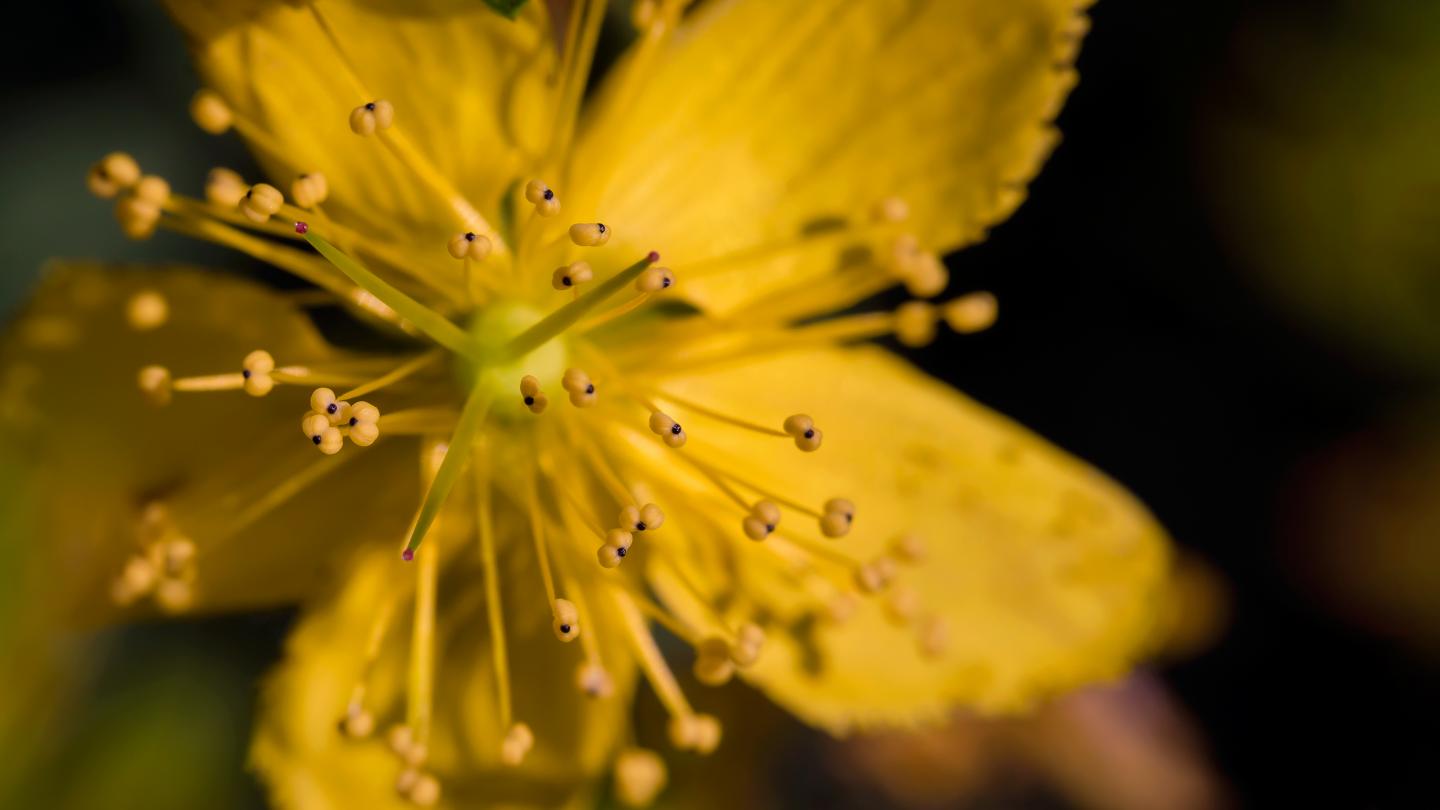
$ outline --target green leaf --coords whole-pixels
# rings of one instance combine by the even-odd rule
[[[493,10],[509,19],[514,19],[523,5],[525,4],[526,0],[485,0],[486,4]]]

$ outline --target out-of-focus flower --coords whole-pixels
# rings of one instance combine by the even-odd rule
[[[1236,36],[1237,66],[1225,75],[1225,94],[1217,106],[1203,177],[1212,188],[1216,221],[1233,254],[1260,278],[1267,289],[1343,347],[1431,380],[1440,364],[1440,260],[1435,199],[1440,188],[1440,157],[1432,146],[1440,137],[1434,90],[1440,80],[1440,6],[1399,0],[1349,0],[1328,5],[1324,13],[1305,15],[1251,15]]]
[[[225,245],[315,285],[298,296],[191,269],[55,268],[2,349],[5,431],[30,441],[46,562],[63,575],[56,614],[88,623],[159,611],[232,610],[305,598],[308,607],[269,686],[252,756],[282,807],[565,802],[613,765],[629,799],[650,798],[664,781],[653,757],[623,746],[629,694],[641,674],[666,705],[672,746],[704,755],[720,744],[721,725],[680,690],[649,629],[657,622],[694,648],[696,678],[717,685],[738,674],[803,719],[831,731],[941,719],[954,704],[1007,712],[1070,687],[1122,675],[1151,640],[1168,555],[1162,533],[1139,504],[1101,475],[860,340],[892,334],[910,346],[932,341],[940,321],[963,333],[986,328],[996,311],[988,294],[853,315],[833,314],[897,283],[926,298],[947,286],[939,254],[975,241],[1013,210],[1056,136],[1049,122],[1075,79],[1069,66],[1086,24],[1076,1],[791,4],[711,2],[682,20],[683,1],[638,4],[636,41],[590,101],[581,104],[605,4],[578,3],[557,51],[543,5],[528,3],[515,22],[457,3],[176,3],[206,85],[190,111],[203,130],[244,136],[273,182],[255,184],[217,168],[200,198],[187,198],[119,152],[95,165],[88,181],[136,239],[164,228]],[[300,308],[310,300],[342,306],[382,337],[387,354],[325,342]]]

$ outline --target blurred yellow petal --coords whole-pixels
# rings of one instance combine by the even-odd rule
[[[834,272],[841,257],[837,248],[790,252],[733,265],[704,278],[685,277],[685,265],[779,241],[834,218],[865,218],[880,200],[898,195],[911,211],[905,226],[926,249],[945,253],[981,239],[988,227],[1009,216],[1058,137],[1050,123],[1076,78],[1070,66],[1086,26],[1081,0],[935,0],[792,4],[758,0],[725,0],[702,5],[648,65],[621,68],[609,77],[602,100],[586,119],[571,166],[574,216],[611,223],[616,241],[632,252],[659,248],[681,277],[677,291],[708,308],[726,311],[758,295]]]
[[[391,450],[326,459],[307,446],[297,429],[310,389],[285,385],[258,399],[237,391],[176,394],[168,407],[154,407],[143,398],[135,380],[142,366],[161,363],[178,376],[238,372],[247,353],[263,347],[282,363],[313,363],[337,358],[303,314],[279,294],[228,275],[181,268],[151,269],[74,264],[53,266],[0,345],[0,426],[18,457],[30,465],[32,535],[23,539],[38,549],[36,566],[53,571],[60,620],[91,623],[116,613],[111,588],[129,558],[144,552],[142,518],[150,504],[163,504],[178,531],[195,544],[193,609],[223,609],[285,602],[303,593],[325,566],[327,548],[353,540],[360,526],[393,537],[403,528],[405,498],[415,491],[384,462]],[[276,509],[257,514],[255,504],[305,466],[319,463],[346,466],[346,485],[309,488]],[[164,300],[164,322],[139,330],[133,324],[135,302]],[[373,493],[358,505],[353,493]]]
[[[784,439],[712,429],[699,416],[685,423],[693,450],[751,483],[804,504],[819,505],[831,497],[844,496],[857,503],[854,531],[837,541],[822,538],[814,520],[793,509],[784,510],[776,539],[792,536],[865,561],[887,554],[898,537],[911,532],[924,540],[924,562],[901,563],[890,591],[865,598],[853,616],[837,625],[813,613],[811,598],[775,555],[738,535],[739,511],[717,527],[717,539],[730,540],[741,596],[776,622],[749,677],[778,702],[809,722],[839,732],[858,726],[938,718],[956,702],[987,711],[1014,711],[1068,688],[1121,676],[1150,645],[1167,572],[1167,539],[1140,503],[1098,472],[877,348],[792,353],[718,373],[694,376],[667,387],[677,394],[733,412],[780,415],[804,410],[825,432],[824,448],[802,455]],[[948,641],[937,658],[921,654],[925,616],[939,617],[948,627]],[[916,618],[906,625],[887,618],[887,600],[904,588],[918,595]],[[698,621],[693,604],[661,564],[655,582],[675,607]],[[685,574],[721,589],[726,566],[694,559]]]
[[[635,672],[623,650],[620,631],[600,598],[590,600],[597,612],[584,632],[597,634],[603,659],[615,680],[616,694],[604,699],[588,699],[575,686],[575,672],[583,657],[580,644],[562,644],[552,636],[550,610],[539,591],[533,561],[522,548],[500,558],[515,719],[531,726],[536,743],[519,767],[507,767],[499,761],[501,730],[479,565],[471,550],[475,540],[462,508],[452,505],[438,523],[438,535],[427,540],[426,553],[441,553],[433,708],[427,770],[432,770],[442,786],[442,807],[557,807],[588,794],[627,728]],[[288,641],[286,659],[268,681],[252,753],[278,807],[319,810],[361,807],[412,807],[394,788],[402,767],[386,743],[388,729],[404,720],[416,566],[402,563],[392,548],[362,556],[340,579],[338,591],[315,602]],[[374,733],[364,740],[347,737],[337,728],[363,670],[365,645],[382,604],[395,606],[380,654],[367,681],[364,705],[377,721]]]
[[[268,174],[285,188],[298,173],[321,172],[328,181],[333,212],[418,240],[434,234],[437,254],[457,227],[439,214],[447,210],[439,196],[391,153],[377,136],[363,137],[351,131],[349,118],[355,107],[381,99],[394,108],[394,134],[402,134],[433,168],[495,224],[500,196],[520,163],[549,135],[544,77],[555,61],[542,2],[527,3],[517,20],[507,20],[482,3],[457,0],[313,3],[343,49],[343,59],[325,35],[309,4],[273,0],[168,0],[167,5],[188,36],[202,81],[221,95],[240,119],[250,121],[262,137],[242,131]],[[374,98],[363,97],[345,64],[348,58],[361,87]]]

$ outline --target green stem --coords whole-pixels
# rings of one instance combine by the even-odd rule
[[[502,347],[497,365],[523,357],[565,331],[588,313],[626,285],[638,278],[642,272],[659,260],[659,254],[652,251],[645,257],[549,315],[512,339]]]
[[[432,525],[461,472],[472,455],[476,436],[492,403],[493,395],[483,384],[477,383],[466,402],[458,421],[445,456],[425,497],[404,551],[405,558],[410,560]]]

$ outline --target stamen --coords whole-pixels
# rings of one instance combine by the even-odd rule
[[[612,589],[611,594],[623,619],[632,650],[648,680],[671,717],[669,729],[671,741],[677,748],[708,754],[718,745],[720,734],[719,722],[709,715],[697,715],[690,707],[646,626],[642,614],[628,593],[619,589]]]
[[[133,157],[124,152],[111,152],[90,167],[86,179],[88,190],[101,199],[110,199],[134,186],[141,177],[140,167]]]
[[[406,378],[442,357],[441,349],[429,350],[380,377],[349,390],[337,397],[342,400],[349,400],[384,388]]]
[[[946,303],[943,307],[943,316],[949,326],[959,334],[970,334],[988,329],[995,322],[998,311],[998,302],[993,294],[986,292],[978,292],[965,295]]]
[[[555,123],[548,153],[562,155],[568,153],[586,83],[606,12],[606,0],[579,0],[574,5],[567,35],[560,73],[561,81],[557,95],[557,107],[553,119]]]
[[[536,214],[542,217],[548,217],[560,212],[560,203],[553,190],[540,181],[532,179],[527,184],[525,191],[525,197],[527,201],[533,204]]]
[[[578,611],[573,602],[563,599],[554,599],[552,610],[552,630],[558,639],[563,642],[571,642],[580,635],[580,629]]]
[[[206,200],[218,208],[226,210],[233,210],[238,208],[240,202],[249,186],[240,174],[227,168],[217,166],[208,172],[204,190]]]
[[[695,646],[696,657],[693,666],[693,673],[698,681],[708,686],[718,687],[728,682],[735,674],[735,665],[731,658],[731,646],[725,639],[717,637],[708,637]]]
[[[569,368],[565,371],[562,381],[562,387],[568,392],[571,403],[577,407],[588,407],[594,405],[597,400],[597,391],[596,387],[587,374],[581,370],[574,368]]]
[[[132,329],[142,332],[151,331],[162,326],[169,320],[169,304],[165,296],[157,291],[148,289],[135,293],[128,301],[126,307],[126,321]]]
[[[374,716],[364,708],[364,700],[370,675],[378,658],[393,612],[395,599],[387,598],[381,603],[368,634],[361,671],[353,688],[342,723],[342,730],[348,736],[355,739],[362,739],[371,735],[375,725]]]
[[[508,662],[508,651],[500,590],[492,508],[492,495],[487,465],[475,464],[473,468],[473,479],[477,504],[477,531],[479,535],[492,654],[501,727],[507,729],[501,751],[502,761],[511,766],[518,765],[533,744],[533,735],[525,724],[513,722]]]
[[[283,194],[273,186],[264,183],[260,183],[251,187],[242,197],[238,205],[240,211],[253,222],[258,223],[266,222],[271,216],[279,211],[284,202]]]
[[[234,116],[230,107],[218,93],[209,89],[201,89],[192,96],[189,109],[192,120],[202,130],[211,135],[221,135],[228,131],[234,123]]]
[[[855,506],[851,501],[843,498],[832,498],[824,504],[820,525],[822,534],[830,538],[837,538],[848,534],[854,518]]]
[[[675,278],[670,269],[665,267],[655,266],[645,270],[636,281],[635,288],[642,293],[656,293],[669,288],[675,284]]]
[[[583,261],[578,261],[568,265],[556,268],[552,275],[552,287],[557,290],[574,290],[578,296],[578,286],[590,281],[593,277],[593,272],[590,265]]]
[[[663,512],[657,505],[648,503],[641,507],[630,505],[623,507],[618,518],[619,525],[628,531],[632,530],[636,532],[655,531],[663,525],[665,517]]]
[[[927,554],[924,542],[918,535],[908,532],[897,537],[890,545],[891,553],[900,561],[915,564],[923,562]]]
[[[545,523],[542,518],[539,496],[539,486],[538,473],[532,473],[526,492],[527,498],[527,506],[530,520],[532,537],[544,587],[548,601],[553,607],[557,602],[556,589],[553,580],[545,537]]]
[[[137,380],[141,393],[150,404],[157,407],[163,407],[169,404],[172,398],[172,378],[169,370],[162,366],[154,365],[143,367],[138,373]]]
[[[677,449],[685,445],[688,437],[682,426],[666,414],[657,410],[652,410],[648,421],[648,425],[651,432],[661,437],[665,444],[673,449]]]
[[[352,109],[349,118],[349,126],[356,135],[367,136],[387,130],[394,124],[394,106],[384,98],[362,104]]]
[[[325,176],[317,171],[299,174],[291,185],[291,197],[300,208],[307,209],[313,209],[328,200],[328,182]]]
[[[540,389],[538,378],[531,375],[527,375],[521,378],[520,391],[523,403],[532,413],[538,415],[544,412],[548,404],[548,399]]]
[[[448,252],[454,259],[472,259],[476,261],[482,261],[489,256],[493,248],[491,240],[487,237],[477,234],[472,231],[468,231],[463,233],[457,234],[450,239],[447,245]]]
[[[614,768],[614,790],[616,799],[622,804],[632,808],[648,808],[664,788],[667,781],[667,770],[663,759],[654,751],[638,748],[626,748],[617,756]]]
[[[763,540],[776,530],[781,518],[781,514],[778,507],[772,502],[767,500],[762,500],[757,502],[751,507],[750,512],[742,521],[742,528],[748,538],[758,541]]]
[[[569,231],[570,240],[576,245],[583,247],[595,247],[602,246],[608,242],[612,231],[603,223],[596,223],[578,223],[570,226]]]
[[[937,335],[938,310],[934,305],[924,301],[910,301],[900,305],[895,311],[895,336],[902,345],[912,348],[921,348],[932,343]]]

